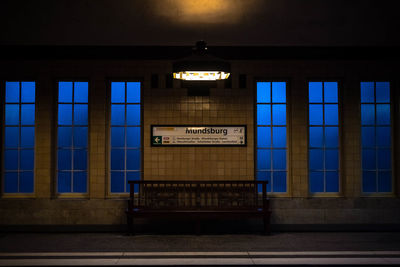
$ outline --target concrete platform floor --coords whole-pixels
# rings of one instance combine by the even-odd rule
[[[191,235],[143,235],[129,236],[119,233],[4,233],[0,235],[0,266],[81,266],[98,265],[109,266],[113,265],[138,266],[239,266],[272,266],[302,266],[306,265],[321,266],[362,265],[378,266],[385,265],[400,265],[400,232],[345,232],[309,233],[274,233],[270,236],[254,235],[203,235],[199,236]]]
[[[182,235],[144,235],[128,236],[122,233],[0,233],[0,252],[172,252],[207,252],[214,251],[223,252],[264,251],[395,251],[400,250],[400,232],[331,232],[327,233],[315,232],[305,232],[301,233],[274,233],[268,236],[258,235]]]

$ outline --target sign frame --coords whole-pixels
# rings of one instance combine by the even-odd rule
[[[246,147],[247,145],[247,125],[216,125],[204,124],[200,125],[192,124],[178,124],[180,125],[174,124],[151,124],[150,127],[150,143],[151,147],[205,147]],[[181,144],[161,145],[163,144],[158,145],[154,145],[152,141],[153,139],[153,128],[155,127],[244,127],[244,144],[190,144]]]

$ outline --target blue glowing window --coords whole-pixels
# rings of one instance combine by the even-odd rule
[[[390,82],[361,82],[360,86],[361,92],[361,136],[362,154],[362,191],[365,193],[388,193],[392,192],[392,177],[391,154],[391,123],[390,100]]]
[[[324,193],[339,192],[339,122],[338,99],[338,82],[309,82],[309,181],[310,187],[309,189],[311,193]]]
[[[4,188],[3,186],[4,193],[34,193],[34,157],[35,135],[35,82],[19,81],[5,82],[5,105],[4,109],[5,113],[4,128],[4,167],[3,174]]]
[[[267,191],[275,193],[283,193],[287,192],[287,157],[286,116],[286,82],[257,82],[257,97],[256,112],[257,116],[256,121],[257,142],[256,179],[262,181],[268,181]]]
[[[110,189],[111,193],[128,193],[130,190],[128,181],[135,180],[140,180],[141,166],[141,95],[140,82],[111,82],[111,92],[110,141],[111,145],[110,158],[110,166],[111,172]]]
[[[87,193],[88,139],[88,82],[79,81],[60,81],[58,84],[58,104],[57,137],[57,192],[61,194],[64,193]]]

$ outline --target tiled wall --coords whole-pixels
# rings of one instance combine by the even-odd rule
[[[399,223],[399,194],[400,190],[399,173],[394,172],[396,192],[392,198],[360,198],[361,193],[360,150],[359,144],[360,134],[359,81],[366,79],[395,79],[398,72],[392,65],[381,62],[295,61],[247,61],[232,62],[232,88],[225,88],[224,83],[218,82],[210,91],[210,96],[190,97],[179,81],[174,81],[174,88],[165,88],[165,74],[170,72],[170,62],[156,61],[106,61],[92,62],[78,61],[42,62],[30,61],[21,66],[19,62],[0,64],[0,80],[13,79],[35,79],[37,83],[35,195],[28,199],[0,199],[0,224],[123,224],[125,220],[124,208],[127,199],[120,194],[116,200],[109,193],[108,163],[109,159],[108,137],[109,97],[107,81],[136,77],[142,79],[143,109],[143,179],[194,179],[254,179],[254,93],[255,79],[287,80],[288,134],[288,193],[271,201],[273,223],[282,224],[327,223],[344,224],[353,223]],[[62,199],[55,194],[55,151],[54,147],[55,129],[56,81],[64,77],[76,77],[87,79],[90,85],[89,118],[89,179],[88,194],[70,200]],[[341,154],[341,193],[333,198],[311,198],[308,192],[308,138],[307,79],[324,77],[341,80],[341,94],[342,141]],[[247,147],[150,147],[150,128],[151,124],[232,124],[247,125]],[[399,134],[400,116],[398,84],[394,81],[394,120],[395,133]],[[159,74],[159,88],[150,88],[150,74]],[[247,74],[247,88],[239,88],[238,79],[239,74]],[[395,137],[395,156],[400,154],[400,142]],[[396,171],[400,165],[400,157],[394,157]]]
[[[148,90],[144,89],[144,99],[143,103],[144,111],[144,137],[143,141],[144,153],[144,179],[191,180],[200,180],[217,179],[221,180],[232,179],[253,179],[254,175],[253,124],[253,88],[241,89],[223,89],[223,82],[218,82],[219,88],[210,88],[210,96],[186,96],[187,88],[173,89],[160,88]],[[247,141],[248,145],[244,147],[150,147],[150,128],[151,124],[161,124],[218,125],[247,125],[248,129]]]

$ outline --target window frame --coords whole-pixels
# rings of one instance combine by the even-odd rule
[[[0,97],[0,102],[2,106],[2,121],[0,134],[1,142],[0,146],[1,150],[0,156],[1,164],[1,171],[0,194],[0,198],[28,198],[28,199],[36,197],[37,190],[36,185],[36,172],[37,156],[36,158],[37,150],[37,112],[37,108],[38,82],[37,78],[33,77],[20,77],[10,77],[10,79],[0,79],[0,88],[2,93]],[[4,142],[6,125],[5,124],[5,108],[6,102],[5,98],[6,90],[6,82],[18,82],[19,84],[20,98],[18,103],[19,107],[19,125],[18,123],[19,134],[21,131],[21,82],[35,82],[35,101],[26,104],[35,104],[34,125],[34,135],[35,133],[33,151],[34,155],[33,170],[32,168],[33,178],[33,193],[27,193],[24,192],[20,193],[8,193],[4,192],[5,186],[4,187],[5,177],[5,168],[4,163],[5,155],[5,146]],[[20,146],[16,150],[21,151]],[[17,172],[20,173],[19,165]]]
[[[140,180],[144,180],[144,111],[143,103],[144,95],[144,77],[134,77],[128,78],[124,77],[118,78],[112,77],[114,78],[106,78],[106,90],[107,106],[105,114],[106,118],[106,151],[106,176],[107,180],[106,185],[106,198],[113,199],[126,199],[131,194],[128,192],[119,192],[115,193],[111,192],[111,153],[112,149],[111,142],[111,110],[112,106],[111,97],[111,84],[114,82],[139,82],[140,84],[140,150],[140,156],[141,158],[139,176],[140,174]],[[146,90],[153,90],[148,83],[148,89],[146,85]],[[128,105],[127,104],[125,99],[125,101],[124,106]],[[126,127],[126,122],[123,126]],[[126,115],[126,108],[125,113]]]
[[[292,194],[292,159],[291,138],[292,132],[291,107],[291,79],[287,77],[278,77],[258,76],[254,78],[253,87],[253,125],[254,123],[253,132],[254,137],[253,150],[253,155],[254,159],[253,164],[254,175],[254,179],[257,180],[257,154],[258,150],[257,137],[257,131],[258,127],[257,120],[257,82],[271,82],[271,95],[272,93],[272,82],[286,82],[286,126],[285,124],[286,130],[286,192],[268,192],[268,195],[273,198],[286,197],[290,197]],[[272,106],[272,97],[270,103]],[[270,125],[271,129],[272,129],[272,124]],[[271,143],[272,141],[272,135],[271,137]]]
[[[58,198],[88,198],[90,194],[90,142],[91,122],[90,118],[91,112],[91,82],[89,78],[80,77],[76,78],[66,77],[61,77],[54,80],[54,104],[55,102],[54,109],[55,113],[53,118],[54,124],[53,147],[52,151],[55,155],[53,160],[54,172],[54,187],[53,185],[54,195]],[[88,102],[86,103],[88,107],[87,144],[87,167],[86,171],[87,175],[86,182],[87,190],[85,193],[79,192],[73,192],[59,193],[58,190],[58,132],[59,125],[58,124],[58,117],[59,105],[66,102],[59,102],[59,82],[88,82]],[[74,103],[72,98],[72,105],[77,104],[83,104],[81,103]],[[74,84],[73,86],[73,97],[74,95]],[[74,169],[69,172],[73,173]],[[72,152],[75,149],[71,149]]]
[[[360,166],[360,197],[396,197],[396,191],[398,190],[396,187],[396,182],[397,168],[395,155],[396,146],[395,148],[397,142],[395,138],[396,130],[395,119],[396,121],[396,109],[394,100],[396,97],[395,87],[396,83],[390,78],[386,79],[381,77],[376,79],[372,79],[367,77],[363,77],[363,79],[358,79],[358,93],[359,122],[359,144]],[[363,128],[362,120],[361,107],[363,103],[361,101],[361,82],[374,82],[374,95],[375,119],[376,123],[376,82],[389,82],[390,94],[389,93],[390,99],[390,122],[391,144],[390,148],[391,152],[391,192],[363,192],[363,177],[362,154],[363,147],[362,142],[362,126]],[[374,127],[376,132],[377,125],[375,122]],[[375,171],[379,170],[376,167]],[[379,148],[376,145],[375,148]]]
[[[312,197],[344,197],[344,192],[343,187],[345,183],[344,178],[343,171],[344,167],[343,134],[343,97],[344,79],[340,77],[328,77],[330,78],[322,77],[311,77],[305,79],[305,88],[307,96],[307,158],[307,181],[308,195]],[[338,148],[337,146],[338,152],[338,192],[319,192],[313,193],[311,192],[310,179],[310,127],[312,127],[309,120],[310,116],[309,85],[310,82],[337,82],[338,86],[338,103],[337,101],[338,109]],[[323,89],[322,103],[314,103],[325,105],[324,96],[324,91]],[[325,174],[324,176],[324,186],[325,184]],[[323,115],[323,122],[325,119]],[[325,147],[323,149],[325,152]],[[325,125],[322,126],[325,128]]]

